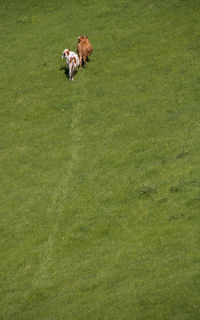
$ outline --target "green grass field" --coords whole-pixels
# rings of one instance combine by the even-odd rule
[[[1,0],[1,41],[0,176],[1,185],[0,244],[1,275],[0,286],[1,303],[0,319],[29,320],[164,320],[186,320],[200,319],[200,243],[199,239],[200,187],[200,37],[200,2],[196,0],[34,0]],[[65,73],[65,61],[60,58],[65,47],[76,51],[77,39],[79,35],[88,35],[94,49],[87,68],[79,69],[73,84],[69,82]]]

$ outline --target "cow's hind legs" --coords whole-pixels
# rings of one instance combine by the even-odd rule
[[[80,65],[79,63],[79,68],[82,68],[82,56],[79,57]]]
[[[85,56],[83,57],[84,67],[88,66],[87,65],[87,57]]]
[[[69,63],[69,80],[72,81],[73,73],[73,68],[72,63]]]

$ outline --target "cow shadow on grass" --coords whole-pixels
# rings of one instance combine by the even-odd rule
[[[69,69],[66,67],[60,67],[59,71],[60,69],[60,71],[64,71],[64,73],[67,79],[69,79]]]

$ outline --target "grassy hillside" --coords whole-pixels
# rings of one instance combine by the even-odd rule
[[[27,0],[1,0],[1,46],[0,171],[1,191],[0,222],[1,234],[0,247],[1,271],[0,286],[1,304],[0,319],[90,320],[200,319],[199,298],[200,294],[199,253],[200,171],[199,167],[200,111],[200,40],[200,5],[198,0],[48,0],[39,1]],[[68,81],[61,56],[65,48],[76,49],[77,37],[87,34],[94,48],[87,69],[78,70],[74,83]]]

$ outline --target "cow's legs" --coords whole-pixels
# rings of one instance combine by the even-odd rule
[[[71,82],[72,78],[72,64],[70,61],[69,66],[69,79]]]
[[[74,76],[76,71],[75,66],[73,62],[70,62],[69,65],[69,80],[72,81],[74,80]]]
[[[71,79],[71,81],[74,81],[74,77],[75,71],[73,68]]]
[[[86,67],[87,63],[87,57],[85,56],[83,57],[84,67]]]
[[[80,54],[79,58],[80,64],[79,66],[81,69],[82,65],[82,55]]]

